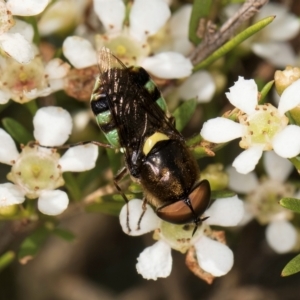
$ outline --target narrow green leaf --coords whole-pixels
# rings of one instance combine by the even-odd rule
[[[274,80],[273,80],[269,82],[262,88],[262,89],[260,93],[260,97],[259,104],[262,104],[263,103],[265,98],[271,89],[274,83]]]
[[[31,114],[33,116],[35,115],[38,109],[38,107],[36,101],[32,100],[33,101],[30,101],[24,104],[24,105],[28,110]]]
[[[283,276],[283,277],[292,275],[300,271],[300,254],[295,257],[286,265],[282,271],[281,276]]]
[[[76,201],[79,201],[81,198],[81,190],[77,181],[75,177],[74,173],[70,172],[66,172],[62,174],[65,181],[65,186],[71,196],[72,199]]]
[[[296,171],[300,172],[300,157],[295,157],[288,160],[294,165],[294,167],[298,170]]]
[[[15,252],[11,251],[7,251],[7,252],[0,256],[0,271],[1,271],[7,267],[8,265],[12,263],[15,258]]]
[[[18,259],[25,263],[36,255],[41,247],[48,237],[51,232],[52,231],[50,231],[44,227],[38,229],[26,238],[25,239],[22,243],[19,250],[18,255]]]
[[[4,118],[2,121],[2,123],[5,129],[12,137],[15,140],[19,143],[23,144],[27,144],[30,141],[34,140],[34,138],[32,134],[21,124],[15,120],[11,118]]]
[[[227,198],[232,197],[236,195],[237,194],[229,190],[216,190],[211,192],[211,197],[212,199]]]
[[[295,198],[282,198],[279,202],[280,205],[297,213],[300,213],[300,200]]]
[[[300,107],[296,106],[298,107],[296,107],[289,111],[287,115],[289,119],[293,118],[292,119],[292,121],[294,121],[289,123],[295,124],[299,126],[300,126]]]
[[[206,68],[215,61],[223,56],[234,48],[241,43],[265,27],[269,24],[274,20],[275,16],[271,16],[261,20],[253,25],[249,27],[237,35],[214,52],[207,58],[194,67],[193,71],[195,72],[195,71]]]
[[[57,228],[56,228],[51,232],[55,235],[61,238],[66,241],[70,242],[75,240],[76,236],[71,232],[65,229]]]
[[[211,0],[194,0],[193,5],[190,21],[189,26],[189,37],[190,41],[196,45],[198,45],[201,41],[202,40],[197,34],[198,29],[200,20],[208,17],[210,10],[210,9],[212,2]]]
[[[175,117],[176,121],[176,128],[179,132],[182,131],[191,118],[195,110],[197,103],[195,99],[191,99],[191,100],[186,101],[182,104],[174,111],[173,116]]]

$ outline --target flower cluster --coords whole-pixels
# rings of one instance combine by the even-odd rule
[[[232,190],[245,195],[245,214],[242,222],[243,226],[247,222],[254,218],[262,225],[267,225],[266,232],[266,238],[268,243],[273,250],[279,253],[289,252],[295,248],[298,238],[298,233],[294,226],[289,222],[293,217],[293,212],[282,207],[278,203],[282,196],[289,197],[296,196],[295,187],[291,184],[285,182],[293,168],[292,164],[287,160],[279,156],[273,151],[264,153],[263,161],[267,176],[263,178],[259,181],[255,173],[251,172],[245,175],[237,173],[234,168],[230,167],[227,169],[229,176],[229,186]]]
[[[69,201],[67,192],[55,189],[65,184],[61,173],[68,171],[81,172],[93,168],[98,155],[98,150],[97,146],[91,144],[79,146],[71,148],[61,157],[55,150],[29,144],[22,147],[22,151],[19,153],[11,136],[2,129],[0,129],[0,144],[6,147],[1,147],[0,156],[0,162],[13,166],[7,178],[14,183],[8,183],[0,184],[0,208],[23,203],[25,199],[25,195],[29,199],[34,199],[38,198],[38,209],[43,213],[49,215],[56,215],[61,213],[67,208]],[[67,111],[59,107],[46,107],[38,110],[33,120],[34,126],[34,138],[42,145],[52,147],[57,147],[65,143],[71,133],[72,127],[72,122],[71,117]]]
[[[257,86],[253,80],[246,80],[241,76],[226,95],[230,103],[241,111],[238,118],[239,124],[225,117],[219,117],[208,121],[204,124],[200,134],[205,140],[215,143],[225,143],[237,138],[241,138],[240,147],[246,149],[234,160],[233,165],[239,173],[246,174],[253,171],[264,150],[265,151],[273,150],[280,156],[286,158],[290,158],[294,157],[300,153],[300,127],[295,125],[288,125],[289,121],[285,114],[288,111],[300,104],[299,89],[300,91],[300,80],[297,80],[284,90],[281,96],[278,108],[268,103],[264,104],[258,104],[259,96]]]
[[[155,230],[154,238],[158,240],[155,244],[145,249],[138,258],[138,262],[136,266],[137,270],[144,278],[155,280],[160,277],[166,277],[170,275],[172,267],[172,263],[171,248],[185,254],[187,251],[196,253],[198,267],[193,266],[192,270],[196,275],[203,274],[198,270],[201,269],[206,273],[202,279],[211,282],[214,277],[222,276],[226,274],[231,270],[233,263],[233,254],[229,247],[224,244],[224,237],[221,238],[222,242],[218,240],[217,235],[211,230],[209,225],[230,226],[234,226],[238,224],[243,216],[244,210],[242,201],[235,197],[230,198],[218,199],[209,207],[204,216],[208,217],[197,230],[193,237],[192,234],[194,229],[192,224],[180,225],[176,225],[165,222],[158,218],[152,208],[148,204],[144,215],[143,206],[143,201],[136,199],[132,200],[121,209],[120,216],[120,221],[123,231],[131,236],[141,235],[149,232]],[[192,262],[188,259],[187,264]]]

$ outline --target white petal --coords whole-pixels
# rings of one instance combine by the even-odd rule
[[[21,34],[17,33],[5,33],[0,36],[0,44],[2,49],[10,56],[20,63],[23,64],[29,63],[34,57],[34,50],[31,45]]]
[[[29,16],[36,15],[40,13],[45,9],[49,2],[49,0],[38,0],[40,1],[32,0],[21,0],[23,1],[17,0],[8,0],[7,3],[7,8],[11,11],[13,15],[25,16]]]
[[[208,225],[231,226],[235,226],[242,220],[244,213],[244,205],[242,201],[236,196],[232,197],[215,200],[212,205],[206,210],[205,215],[210,217],[206,221]]]
[[[53,79],[57,79],[62,78],[66,76],[70,68],[70,65],[58,58],[54,58],[48,62],[45,68],[45,71],[48,76],[49,81],[50,80]]]
[[[66,153],[59,159],[59,163],[63,172],[69,171],[74,172],[82,172],[94,168],[95,166],[98,155],[98,148],[96,145],[90,144],[85,144],[87,145],[82,145],[74,147],[72,147],[66,151]]]
[[[156,33],[167,21],[171,14],[169,6],[165,2],[161,0],[135,0],[132,6],[129,18],[130,22],[130,35],[138,40],[143,41],[148,37]]]
[[[143,278],[148,279],[157,280],[157,278],[165,278],[169,276],[171,272],[172,266],[172,262],[171,249],[169,245],[162,240],[160,240],[150,247],[148,247],[142,252],[138,258],[138,263],[136,264],[137,272],[143,276]]]
[[[144,215],[141,220],[140,227],[138,229],[138,223],[140,219],[143,212],[142,205],[143,207],[143,201],[138,199],[132,199],[126,204],[122,208],[119,217],[120,223],[123,230],[126,234],[134,236],[141,235],[149,232],[154,230],[154,229],[158,228],[160,220],[156,215],[152,208],[147,204],[146,207],[146,211]],[[128,224],[131,231],[128,230]],[[128,219],[129,224],[126,223]]]
[[[170,31],[172,36],[177,38],[180,37],[188,37],[189,25],[192,10],[192,6],[191,4],[187,4],[182,6],[172,15],[169,24]]]
[[[297,156],[300,152],[300,127],[295,125],[289,125],[282,130],[282,131],[275,135],[275,136],[272,142],[273,148],[276,153],[277,154],[282,157],[287,158],[291,158]]]
[[[34,34],[34,30],[32,26],[26,22],[17,19],[15,22],[14,26],[7,32],[10,33],[18,33],[22,35],[28,42],[32,42],[33,40]]]
[[[183,56],[182,54],[174,52],[163,52],[153,56],[145,58],[142,63],[142,66],[148,71],[156,77],[169,79],[176,78],[180,78],[189,76],[192,72],[193,67],[189,59]]]
[[[232,140],[242,136],[243,134],[243,126],[240,124],[228,119],[220,117],[216,117],[218,118],[211,119],[204,123],[201,131],[200,134],[205,140],[215,143],[224,143]]]
[[[231,104],[238,108],[242,111],[248,114],[254,113],[255,109],[255,108],[258,103],[258,91],[257,86],[254,80],[253,79],[247,80],[246,81],[243,77],[239,77],[237,82],[230,88],[229,87],[230,92],[227,92],[226,95]]]
[[[69,36],[64,40],[63,47],[63,52],[65,56],[71,63],[75,68],[85,68],[97,64],[97,57],[96,52],[91,43],[87,40],[77,36]]]
[[[71,133],[72,129],[72,120],[70,115],[67,111],[60,107],[48,106],[50,107],[44,107],[39,109],[34,117],[33,121],[34,127],[34,136],[37,141],[42,145],[49,146],[59,146],[65,143]]]
[[[238,193],[246,194],[249,193],[257,188],[259,184],[258,178],[254,172],[251,172],[247,174],[241,174],[236,171],[236,169],[231,166],[230,166],[226,168],[226,172],[228,173],[229,177],[229,182],[228,187],[234,191]]]
[[[234,260],[232,251],[225,245],[219,242],[213,240],[203,235],[195,244],[198,262],[201,268],[214,276],[222,276],[228,273],[231,269],[233,265]]]
[[[282,41],[286,41],[296,36],[299,31],[300,24],[297,16],[292,14],[287,11],[287,7],[283,5],[274,3],[268,3],[262,7],[262,8],[256,16],[255,19],[259,20],[274,14],[276,17],[273,22],[266,27],[262,32],[263,38],[267,40]]]
[[[279,156],[273,151],[268,151],[264,153],[263,160],[265,170],[268,175],[271,179],[273,179],[277,180],[281,182],[285,182],[285,181],[291,173],[293,169],[293,164],[288,160]]]
[[[19,153],[15,144],[15,143],[12,138],[7,132],[0,128],[0,162],[6,164],[10,165],[14,164],[12,162],[17,160],[19,156]]]
[[[42,191],[42,192],[38,200],[38,208],[41,213],[48,215],[58,215],[62,213],[68,206],[69,201],[68,196],[65,192],[58,190],[52,190],[48,191]]]
[[[23,203],[25,201],[25,197],[19,187],[11,183],[3,183],[5,184],[0,184],[0,207],[4,207],[12,205],[19,204]]]
[[[267,42],[263,43],[256,43],[252,44],[252,49],[254,53],[260,57],[265,59],[267,60],[272,64],[277,67],[284,68],[288,65],[295,65],[296,63],[296,56],[290,45],[286,43],[274,42]]]
[[[294,247],[296,243],[297,239],[297,232],[296,230],[290,222],[283,220],[279,220],[281,221],[274,221],[270,223],[267,227],[266,232],[266,238],[268,243],[272,249],[278,253],[285,253],[291,251]]]
[[[94,10],[98,17],[101,21],[105,28],[108,33],[115,33],[121,31],[123,24],[123,23],[125,16],[125,9],[126,9],[123,1],[121,0],[95,0],[93,1],[94,5]]]
[[[278,109],[279,113],[283,115],[286,112],[294,108],[300,104],[300,92],[299,94],[300,88],[300,79],[298,79],[285,89],[280,98]]]
[[[248,149],[244,151],[236,157],[232,165],[232,166],[236,168],[237,172],[241,173],[242,174],[246,174],[254,170],[255,167],[263,153],[263,146],[253,146]]]
[[[249,222],[255,218],[254,212],[253,211],[253,207],[252,203],[250,203],[246,201],[245,203],[244,201],[244,214],[241,221],[239,222],[238,226],[244,226],[249,223]]]
[[[1,91],[0,89],[0,104],[5,104],[9,101],[11,94],[7,91]]]
[[[212,98],[215,92],[216,88],[215,82],[214,81],[211,75],[206,71],[200,71],[193,74],[189,77],[187,79],[178,89],[178,93],[181,99],[188,100],[194,98],[195,98],[201,103],[209,102]]]

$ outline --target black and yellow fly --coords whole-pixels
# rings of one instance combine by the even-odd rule
[[[107,49],[103,48],[99,53],[99,62],[100,74],[97,78],[91,98],[91,108],[101,129],[112,147],[121,149],[125,156],[125,166],[115,178],[115,184],[125,200],[128,201],[126,197],[118,185],[118,181],[129,171],[132,179],[143,187],[145,200],[156,209],[156,215],[167,222],[178,224],[195,223],[194,233],[202,221],[201,217],[210,202],[210,186],[207,180],[200,181],[200,172],[197,162],[188,148],[183,137],[176,129],[174,119],[168,112],[165,100],[147,72],[141,67],[132,66],[127,67]]]

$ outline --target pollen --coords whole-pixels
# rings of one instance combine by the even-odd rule
[[[245,130],[244,135],[240,143],[240,147],[247,149],[254,145],[264,145],[264,151],[272,150],[272,140],[277,133],[287,126],[288,122],[288,118],[279,114],[277,108],[271,105],[259,105],[253,114],[247,116],[245,120],[242,115],[239,120],[242,125],[245,125]]]
[[[125,55],[127,51],[126,47],[122,45],[118,45],[116,48],[116,52],[117,56],[123,56]]]

